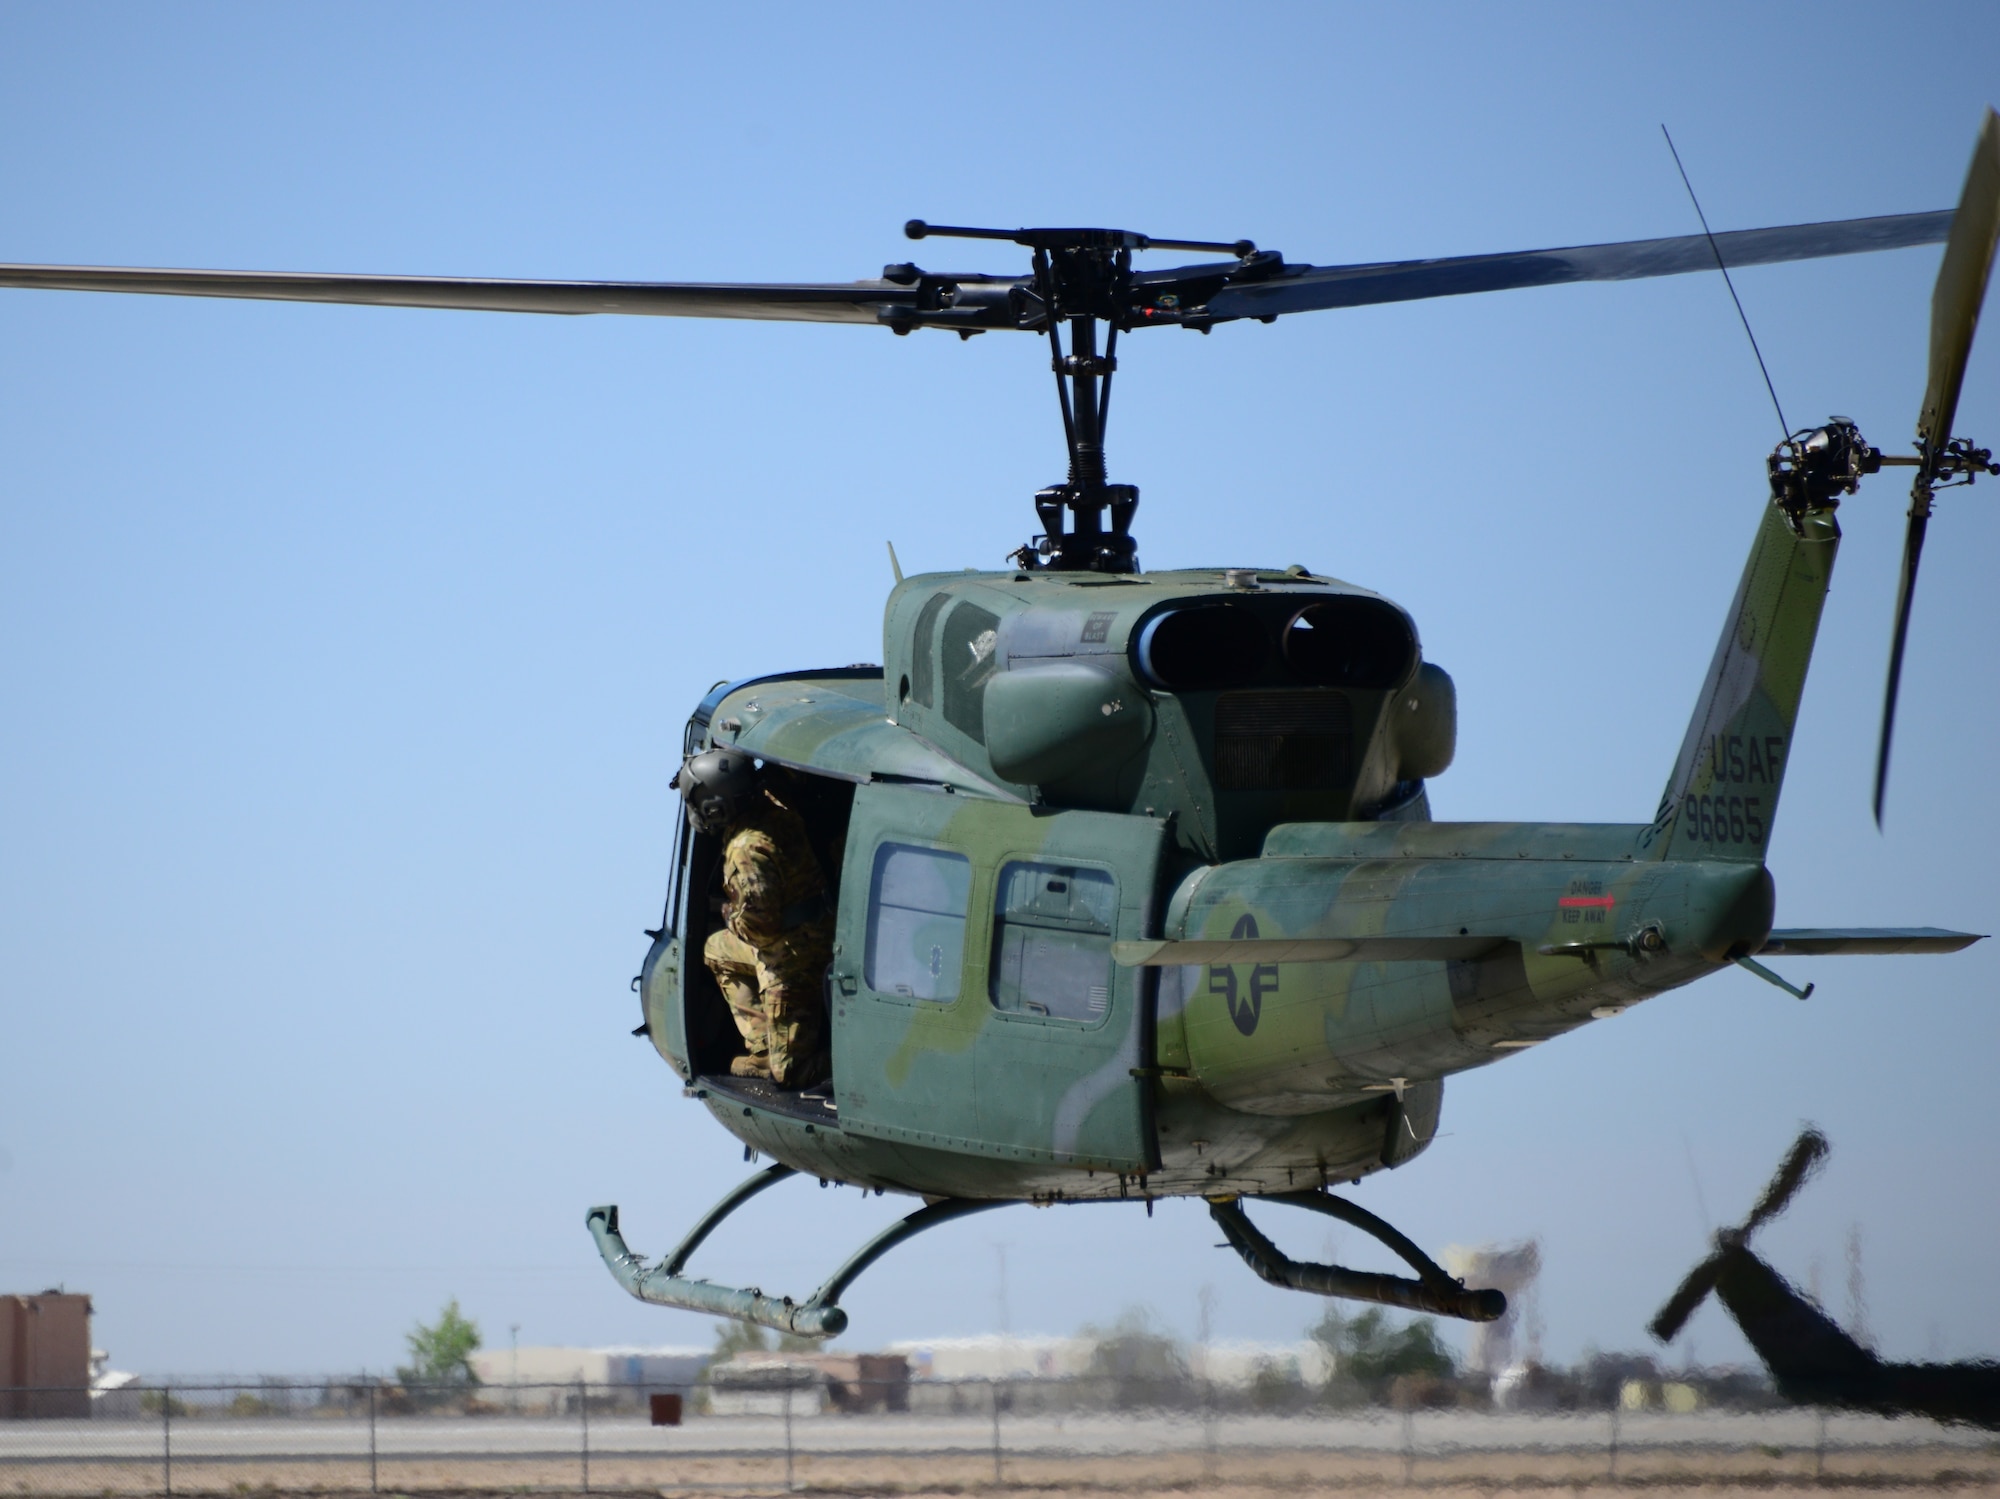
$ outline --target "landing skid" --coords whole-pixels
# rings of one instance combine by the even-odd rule
[[[743,1181],[713,1207],[657,1266],[650,1266],[628,1247],[619,1229],[616,1205],[592,1207],[585,1221],[609,1270],[628,1294],[648,1303],[722,1316],[810,1338],[827,1340],[846,1331],[849,1317],[837,1301],[852,1282],[889,1250],[929,1228],[970,1214],[1010,1205],[1009,1199],[941,1199],[912,1212],[871,1238],[805,1301],[768,1296],[759,1288],[733,1288],[682,1274],[694,1251],[724,1219],[759,1193],[798,1173],[791,1167],[775,1163]],[[1415,1269],[1418,1279],[1290,1260],[1248,1220],[1237,1198],[1210,1199],[1210,1212],[1232,1246],[1259,1277],[1278,1286],[1330,1297],[1367,1301],[1476,1322],[1495,1321],[1505,1314],[1508,1302],[1499,1290],[1466,1288],[1390,1224],[1350,1202],[1321,1191],[1301,1191],[1256,1198],[1322,1212],[1372,1235]]]
[[[635,1298],[654,1304],[718,1315],[814,1339],[830,1339],[845,1331],[849,1318],[837,1301],[850,1284],[882,1255],[913,1236],[939,1224],[980,1211],[1009,1205],[1007,1200],[942,1199],[909,1214],[869,1240],[804,1302],[766,1295],[757,1287],[738,1289],[684,1276],[681,1272],[694,1251],[721,1221],[758,1193],[797,1173],[793,1168],[775,1163],[747,1179],[716,1204],[667,1257],[651,1269],[626,1244],[619,1230],[616,1205],[594,1207],[585,1220],[613,1277]]]
[[[1210,1199],[1210,1212],[1229,1242],[1255,1274],[1271,1284],[1325,1296],[1367,1301],[1476,1322],[1492,1322],[1506,1314],[1507,1301],[1498,1289],[1470,1289],[1429,1259],[1414,1243],[1381,1218],[1341,1198],[1317,1190],[1268,1195],[1255,1199],[1305,1208],[1327,1214],[1364,1231],[1392,1250],[1418,1273],[1416,1279],[1291,1260],[1251,1223],[1236,1198]]]

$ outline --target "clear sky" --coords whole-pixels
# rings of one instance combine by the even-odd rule
[[[498,1342],[707,1342],[706,1321],[630,1302],[596,1263],[582,1212],[618,1200],[634,1244],[655,1254],[741,1172],[740,1152],[652,1054],[628,989],[663,894],[681,723],[715,679],[879,657],[889,538],[910,570],[994,565],[1034,527],[1028,496],[1063,471],[1044,348],[1034,341],[774,324],[528,317],[3,291],[0,318],[0,1289],[84,1288],[117,1364],[149,1371],[388,1367],[408,1326],[455,1294]],[[571,277],[849,280],[911,256],[902,221],[1114,224],[1164,236],[1245,237],[1321,264],[1689,233],[1696,224],[1658,130],[1669,123],[1717,228],[1930,209],[1954,203],[2000,47],[2000,10],[1969,4],[1438,7],[1013,6],[981,12],[791,6],[13,5],[0,9],[0,259],[24,261]],[[1695,276],[1394,306],[1132,340],[1110,432],[1112,476],[1142,486],[1141,555],[1150,566],[1307,563],[1396,597],[1460,687],[1459,761],[1432,789],[1440,818],[1643,821],[1669,769],[1758,515],[1776,422],[1719,279]],[[1809,1004],[1732,973],[1451,1084],[1435,1148],[1354,1194],[1429,1246],[1541,1235],[1547,1351],[1630,1346],[1716,1224],[1740,1217],[1803,1118],[1832,1135],[1833,1165],[1760,1243],[1843,1312],[1849,1226],[1861,1228],[1872,1326],[1895,1355],[1997,1353],[1999,943],[1953,958],[1794,960]],[[1904,502],[1892,476],[1854,499],[1773,851],[1782,924],[1926,924],[1996,930],[1995,484],[1950,495],[1934,525],[1916,617],[1886,835],[1866,805]],[[994,1328],[1002,1241],[1013,1329],[1062,1332],[1141,1303],[1185,1333],[1209,1284],[1219,1336],[1292,1338],[1320,1308],[1253,1280],[1193,1205],[982,1215],[903,1248],[849,1294],[854,1344]],[[1739,286],[1794,424],[1845,412],[1880,444],[1906,444],[1921,393],[1934,248],[1742,273]],[[895,1204],[804,1183],[769,1194],[703,1249],[697,1269],[802,1295]],[[1959,431],[2000,440],[2000,346],[1990,329],[1967,378]],[[936,243],[921,260],[1012,271],[1010,249]],[[1746,1351],[1712,1306],[1690,1333],[1705,1361]],[[1295,1253],[1326,1249],[1323,1226],[1264,1214]]]

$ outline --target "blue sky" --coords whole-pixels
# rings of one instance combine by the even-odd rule
[[[595,1263],[582,1211],[619,1200],[634,1244],[656,1251],[737,1177],[741,1153],[638,1040],[631,977],[663,894],[680,723],[715,679],[879,656],[888,538],[909,570],[994,565],[1032,529],[1029,495],[1062,471],[1041,346],[836,327],[525,317],[0,291],[0,1288],[93,1291],[100,1339],[124,1368],[301,1371],[394,1363],[406,1328],[456,1293],[494,1341],[707,1342],[704,1320],[631,1303]],[[25,261],[575,277],[849,280],[910,256],[901,222],[1085,223],[1258,243],[1322,264],[1655,236],[1696,227],[1658,130],[1668,122],[1717,228],[1927,209],[1955,202],[2000,37],[2000,12],[1973,5],[1304,7],[1223,20],[1212,6],[1022,6],[977,17],[802,7],[13,6],[0,11],[0,257]],[[1109,439],[1113,476],[1142,486],[1141,555],[1150,566],[1307,563],[1396,597],[1460,687],[1460,755],[1432,792],[1439,817],[1637,821],[1659,796],[1755,523],[1776,422],[1720,281],[1697,276],[1320,314],[1130,344]],[[1437,1146],[1355,1195],[1430,1246],[1541,1235],[1548,1352],[1629,1346],[1717,1223],[1741,1215],[1804,1117],[1832,1135],[1834,1164],[1761,1243],[1843,1310],[1847,1232],[1861,1227],[1873,1328],[1901,1356],[2000,1351],[2000,1301],[1980,1294],[2000,1231],[1995,954],[1792,963],[1821,988],[1807,1005],[1730,974],[1450,1085]],[[1846,535],[1772,856],[1783,922],[1995,926],[1994,490],[1953,494],[1932,526],[1884,836],[1866,806],[1903,502],[1885,478],[1842,509]],[[1140,1302],[1184,1332],[1210,1284],[1220,1336],[1295,1337],[1319,1307],[1250,1278],[1193,1206],[1158,1213],[1017,1210],[948,1227],[905,1249],[849,1294],[854,1343],[993,1328],[1000,1240],[1015,1330],[1065,1331]],[[1934,249],[1743,272],[1738,284],[1793,422],[1850,414],[1880,444],[1905,443],[1920,399]],[[892,1205],[806,1184],[769,1194],[704,1248],[698,1267],[801,1294]],[[2000,361],[1989,333],[1967,379],[1959,430],[2000,439]],[[1007,249],[940,243],[924,262],[1009,271]],[[1703,1360],[1745,1353],[1713,1307],[1691,1324]],[[1297,1253],[1327,1248],[1319,1224],[1276,1223]]]

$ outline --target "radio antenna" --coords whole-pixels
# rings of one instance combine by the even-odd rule
[[[1662,123],[1662,131],[1695,210],[1753,351],[1781,426],[1781,440],[1790,439],[1791,431],[1756,339],[1725,262],[1666,125]]]

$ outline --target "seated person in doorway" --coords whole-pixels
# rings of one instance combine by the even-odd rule
[[[770,1078],[784,1088],[805,1088],[829,1075],[822,986],[831,957],[834,903],[800,815],[780,798],[781,783],[764,775],[750,755],[720,747],[690,757],[676,780],[690,818],[701,831],[723,839],[723,925],[706,938],[704,957],[730,1007],[747,1050],[731,1063],[733,1076]]]

